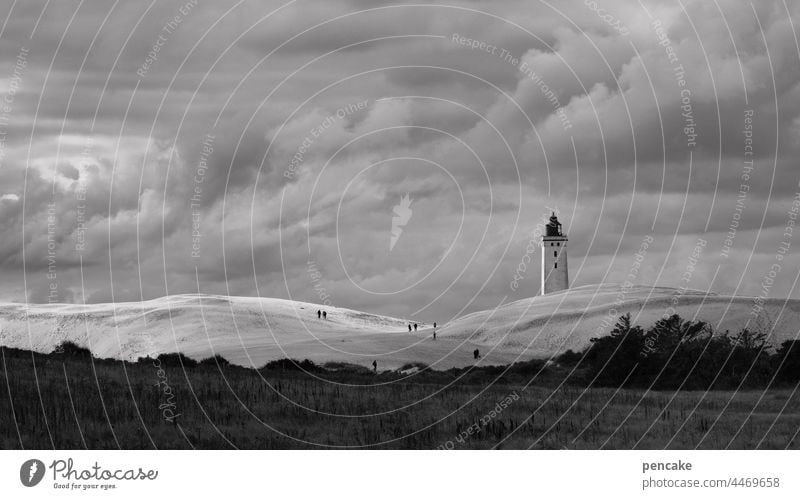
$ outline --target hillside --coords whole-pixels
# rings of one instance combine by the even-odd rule
[[[341,361],[370,366],[376,359],[380,369],[397,368],[409,362],[423,362],[439,369],[473,364],[472,351],[479,347],[483,364],[500,364],[554,355],[569,349],[578,350],[586,346],[591,337],[607,335],[617,315],[630,312],[636,322],[648,326],[670,309],[686,318],[708,321],[718,330],[737,330],[746,325],[753,306],[753,298],[722,296],[693,291],[683,293],[673,288],[634,287],[628,290],[621,301],[619,285],[584,286],[542,297],[527,298],[494,309],[469,314],[439,327],[438,340],[432,341],[428,324],[416,333],[408,333],[406,320],[327,306],[328,320],[321,320],[315,315],[320,305],[279,299],[201,295],[179,295],[135,303],[76,305],[48,305],[0,304],[0,344],[48,353],[66,339],[91,349],[95,356],[134,360],[142,356],[179,351],[198,359],[218,354],[237,364],[254,367],[279,358],[309,359],[316,362]],[[749,325],[759,327],[775,323],[769,340],[776,345],[797,335],[800,313],[800,300],[771,299],[766,301],[762,315]]]
[[[708,322],[718,333],[727,330],[735,332],[744,327],[770,332],[769,342],[777,346],[784,340],[797,338],[800,327],[800,300],[774,299],[765,300],[763,310],[752,316],[755,300],[751,297],[732,297],[692,290],[680,290],[675,288],[636,286],[623,291],[620,285],[607,284],[596,286],[584,286],[557,293],[520,300],[496,308],[467,315],[447,324],[441,334],[451,337],[466,338],[488,347],[496,345],[535,355],[555,355],[569,349],[578,351],[588,345],[590,338],[608,335],[619,315],[630,313],[634,323],[648,327],[665,315],[678,314],[684,318]]]

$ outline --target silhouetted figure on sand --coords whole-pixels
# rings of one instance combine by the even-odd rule
[[[412,327],[411,324],[408,324],[408,329],[410,333],[412,331]]]
[[[374,372],[377,373],[377,361],[374,360],[373,363],[372,362]]]
[[[327,313],[328,312],[324,311],[322,313],[324,319],[327,320]]]
[[[321,318],[321,310],[318,310],[317,313],[318,315],[318,319]]]
[[[416,333],[418,326],[415,322],[414,326],[414,330]]]
[[[434,328],[433,335],[433,341],[436,341],[436,332]]]
[[[480,358],[480,354],[479,349],[475,349],[473,353],[475,361],[476,360]]]
[[[433,328],[435,329],[437,326],[436,322],[433,323]]]

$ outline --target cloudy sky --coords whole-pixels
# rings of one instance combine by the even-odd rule
[[[556,209],[568,233],[571,286],[623,281],[640,264],[633,283],[693,288],[731,294],[800,297],[796,287],[800,238],[788,230],[800,178],[800,53],[796,31],[798,2],[577,0],[553,3],[522,0],[469,0],[413,6],[391,1],[208,1],[5,0],[0,7],[0,300],[24,302],[121,302],[191,292],[288,297],[425,320],[437,320],[538,294],[540,252],[531,245],[547,216]]]

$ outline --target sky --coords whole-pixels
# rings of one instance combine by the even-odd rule
[[[175,1],[25,0],[0,4],[0,301],[86,303],[135,301],[186,292],[290,298],[426,321],[446,319],[539,294],[541,252],[536,241],[548,217],[556,211],[568,237],[570,286],[612,283],[678,287],[767,298],[797,297],[800,233],[792,232],[800,207],[800,53],[797,2],[572,0],[565,2],[490,0],[407,3],[388,1]]]

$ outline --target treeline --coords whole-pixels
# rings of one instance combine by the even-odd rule
[[[646,388],[658,390],[711,390],[762,389],[781,386],[796,386],[800,381],[800,341],[785,341],[776,349],[770,344],[765,333],[744,328],[734,335],[729,332],[715,333],[710,325],[701,321],[685,320],[677,315],[661,319],[647,329],[632,323],[630,313],[620,317],[610,335],[591,339],[591,345],[581,352],[568,351],[558,358],[559,364],[576,367],[584,383],[594,386],[607,387]]]

